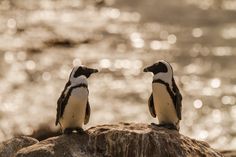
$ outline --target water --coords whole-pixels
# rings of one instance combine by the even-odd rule
[[[205,0],[200,2],[196,0],[160,1],[151,0],[147,1],[97,1],[97,4],[93,1],[51,1],[45,0],[37,1],[23,0],[7,1],[0,1],[0,71],[0,101],[1,105],[0,114],[0,139],[5,140],[16,134],[31,134],[42,126],[47,125],[53,130],[57,129],[54,125],[56,110],[56,102],[66,82],[71,69],[75,65],[82,64],[99,69],[100,73],[94,75],[89,78],[90,100],[92,112],[90,121],[86,128],[99,124],[121,122],[141,122],[145,123],[156,122],[149,113],[147,105],[147,100],[151,92],[152,75],[141,72],[144,67],[153,63],[159,59],[164,59],[170,62],[173,67],[176,81],[183,96],[183,108],[181,126],[181,133],[191,137],[209,142],[216,149],[236,149],[236,74],[235,69],[236,49],[235,45],[236,37],[236,0]]]

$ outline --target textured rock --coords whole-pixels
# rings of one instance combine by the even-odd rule
[[[210,147],[207,143],[195,140],[180,134],[176,131],[162,128],[145,124],[135,124],[121,123],[116,125],[102,125],[90,128],[83,135],[77,134],[67,135],[63,135],[47,139],[36,144],[22,149],[17,153],[17,157],[61,157],[59,156],[68,157],[88,157],[93,156],[100,157],[104,156],[109,157],[174,157],[224,157],[220,153]]]
[[[236,157],[236,150],[224,150],[226,151],[221,151],[221,152],[224,156],[225,157]]]
[[[23,137],[16,137],[12,139],[5,141],[1,143],[0,144],[0,157],[10,157],[14,156],[17,151],[25,147],[27,147],[34,144],[38,142],[37,140],[29,137],[21,136]]]

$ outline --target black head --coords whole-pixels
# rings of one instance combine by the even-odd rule
[[[88,79],[90,75],[94,73],[96,73],[99,71],[96,69],[88,68],[84,66],[80,66],[73,68],[73,69],[71,73],[70,78],[76,78],[82,75],[86,76]]]
[[[165,61],[160,61],[150,66],[147,67],[142,71],[147,72],[152,72],[154,75],[161,72],[163,73],[167,73],[168,71],[168,70],[167,66],[171,66]]]

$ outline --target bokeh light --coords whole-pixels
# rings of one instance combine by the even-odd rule
[[[203,105],[202,101],[199,99],[198,99],[194,101],[193,104],[196,109],[198,109],[202,107]]]
[[[203,34],[203,32],[201,28],[194,28],[192,31],[193,38],[194,37],[198,38],[201,37]]]

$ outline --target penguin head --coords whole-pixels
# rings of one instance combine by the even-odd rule
[[[167,62],[163,60],[161,60],[157,62],[152,65],[145,68],[144,69],[143,71],[146,72],[151,72],[155,75],[159,73],[168,73],[172,75],[173,71],[172,73],[172,68],[170,64]]]
[[[84,77],[89,78],[90,75],[94,73],[96,73],[99,71],[96,69],[94,69],[83,66],[77,66],[75,67],[74,67],[70,75],[70,80],[76,79],[77,78],[81,76],[86,76]]]

